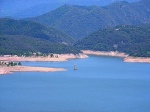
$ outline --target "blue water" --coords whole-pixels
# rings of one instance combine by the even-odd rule
[[[50,73],[36,72],[20,72],[7,75],[0,75],[0,112],[150,112],[150,64],[146,63],[124,63],[121,58],[103,57],[92,56],[86,59],[80,59],[70,60],[66,62],[22,62],[23,65],[35,66],[54,67],[62,67],[68,70],[65,72],[54,72]],[[73,70],[73,65],[76,64],[78,68],[77,72]]]

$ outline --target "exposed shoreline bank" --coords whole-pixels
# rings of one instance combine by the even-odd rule
[[[7,55],[3,56],[0,56],[0,61],[12,61],[17,62],[21,62],[25,61],[23,62],[27,61],[32,62],[37,61],[41,62],[39,61],[44,62],[59,62],[66,61],[70,59],[82,58],[86,58],[89,57],[85,54],[81,53],[76,55],[72,54],[54,54],[54,57],[47,56],[43,57],[45,56],[35,56],[27,57],[21,56],[23,57],[13,56],[7,56],[9,55],[5,56]]]
[[[123,58],[124,62],[135,62],[146,63],[150,63],[150,58],[148,57],[132,57],[127,54],[118,52],[111,51],[107,52],[103,51],[98,51],[86,50],[82,50],[83,53],[87,55],[94,55],[103,56],[107,56],[118,57]]]
[[[104,51],[98,51],[86,50],[82,50],[83,53],[87,55],[92,55],[105,56],[109,56],[118,57],[122,57],[123,58],[128,57],[128,55],[124,53],[117,52],[111,51],[108,52]]]
[[[50,56],[44,57],[40,56],[36,57],[35,56],[31,57],[26,57],[10,56],[0,56],[0,61],[13,61],[20,62],[27,61],[32,62],[36,61],[47,62],[59,62],[66,61],[70,59],[87,58],[88,56],[86,55],[92,55],[103,56],[107,56],[118,57],[123,58],[123,61],[126,62],[137,62],[146,63],[150,63],[150,58],[148,57],[132,57],[124,53],[117,52],[111,51],[110,52],[100,51],[83,50],[82,51],[83,53],[77,55],[71,54],[61,54],[57,57],[48,57]],[[62,71],[66,71],[66,69],[62,68],[55,68],[39,67],[23,66],[8,66],[10,67],[4,66],[0,66],[0,75],[5,74],[9,74],[13,72],[51,72]]]
[[[133,57],[129,56],[129,57],[124,58],[124,62],[135,62],[146,63],[150,63],[150,58],[146,57]]]
[[[22,57],[24,56],[20,57],[16,56],[4,55],[6,56],[0,56],[0,61],[6,61],[21,62],[26,62],[24,61],[31,62],[37,62],[35,61],[40,62],[59,62],[66,61],[70,59],[85,58],[89,57],[88,56],[82,53],[76,55],[72,54],[54,54],[54,56],[53,57],[47,56],[46,57],[40,56]],[[0,75],[5,74],[9,74],[13,72],[51,72],[62,71],[66,71],[66,69],[60,68],[53,68],[39,67],[23,66],[8,66],[10,67],[4,66],[0,66]]]
[[[12,66],[8,67],[4,66],[6,67],[0,67],[0,75],[5,74],[9,74],[15,72],[51,72],[62,71],[66,71],[66,69],[60,68],[52,68],[42,67],[38,67],[24,66]]]

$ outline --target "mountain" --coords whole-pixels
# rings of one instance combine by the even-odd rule
[[[63,31],[76,38],[76,39],[80,39],[82,37],[86,36],[95,31],[101,29],[118,25],[136,25],[150,22],[150,1],[148,0],[141,0],[143,1],[133,3],[129,3],[124,1],[120,2],[116,2],[107,6],[103,7],[95,6],[88,6],[90,7],[84,6],[64,5],[50,12],[40,16],[32,18],[28,18],[27,20],[31,20],[47,26],[50,26]]]
[[[114,2],[123,1],[132,2],[136,2],[141,0],[91,0],[93,1],[89,0],[67,0],[66,3],[67,4],[78,5],[91,6],[92,5],[105,6]]]
[[[8,17],[17,19],[20,18],[32,17],[46,13],[52,10],[57,8],[62,5],[66,4],[77,5],[86,5],[84,6],[95,5],[104,6],[116,1],[123,1],[121,0],[92,0],[92,3],[91,0],[13,0],[13,2],[10,0],[0,0],[0,17]],[[126,0],[129,2],[133,2],[138,1],[140,0]]]
[[[69,46],[64,44],[59,43],[55,43],[48,41],[44,39],[38,38],[34,38],[29,36],[23,35],[0,35],[0,55],[8,55],[12,54],[13,55],[20,55],[32,53],[36,53],[39,52],[48,54],[51,53],[59,53],[57,54],[66,53],[72,53],[76,54],[80,52],[79,50],[74,48],[73,46]]]
[[[68,35],[53,28],[49,28],[37,23],[29,21],[19,20],[15,20],[7,18],[3,18],[1,19],[0,20],[0,35],[23,35],[30,36],[35,38],[39,38],[48,40],[52,42],[55,42],[71,44],[73,41],[73,39]]]
[[[58,7],[62,5],[63,4],[55,3],[47,3],[43,4],[39,4],[31,7],[27,9],[16,13],[12,15],[13,18],[22,19],[20,18],[34,17],[38,16],[53,10]]]
[[[78,53],[79,51],[73,48],[71,45],[74,41],[71,37],[57,30],[52,28],[48,28],[37,23],[31,22],[30,21],[16,20],[6,18],[2,18],[1,20],[0,18],[0,54],[19,54],[31,52],[53,53]]]
[[[97,31],[98,32],[93,33],[90,35],[81,40],[76,42],[75,45],[77,47],[81,49],[89,50],[104,51],[115,51],[124,52],[132,56],[146,57],[150,57],[150,24],[144,24],[146,25],[138,26],[131,26],[125,25],[117,26],[113,28],[109,29],[105,29]]]
[[[10,0],[0,0],[0,17],[14,17],[14,15],[20,12],[24,12],[24,10],[27,10],[34,6],[41,4],[44,4],[39,0],[40,1],[36,0],[13,0],[13,2]],[[50,3],[53,5],[54,2],[51,1]],[[45,1],[44,3],[46,3],[48,2]]]

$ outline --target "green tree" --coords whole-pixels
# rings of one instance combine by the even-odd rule
[[[51,59],[53,57],[55,56],[52,54],[50,54]]]
[[[22,65],[20,61],[18,64],[20,67]]]

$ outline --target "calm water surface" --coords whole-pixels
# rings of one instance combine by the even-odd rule
[[[121,58],[101,57],[92,56],[86,59],[79,59],[71,60],[67,62],[23,62],[23,65],[35,66],[54,67],[62,67],[68,70],[65,72],[54,72],[50,73],[28,72],[15,73],[7,75],[0,76],[0,112],[150,112],[150,64],[146,63],[124,63]],[[76,63],[78,70],[74,72],[73,67]]]

